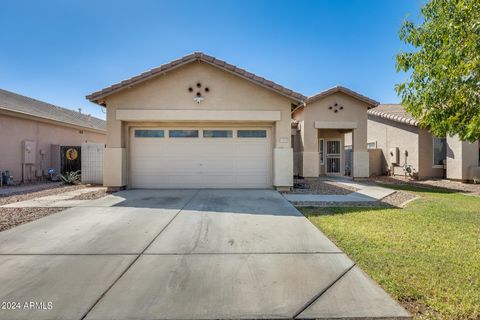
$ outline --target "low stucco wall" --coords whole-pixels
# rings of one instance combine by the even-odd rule
[[[460,141],[457,135],[452,137],[447,137],[447,178],[455,180],[473,180],[474,177],[480,178],[479,157],[479,142],[477,141],[472,143],[463,141]]]
[[[384,174],[383,165],[382,166],[383,160],[383,153],[382,149],[370,149],[368,150],[369,156],[369,175],[372,176],[380,176]]]
[[[35,168],[38,175],[46,175],[48,168],[52,166],[51,145],[70,145],[79,146],[83,143],[88,142],[105,143],[107,135],[99,133],[48,123],[41,122],[9,115],[0,114],[0,171],[9,170],[15,181],[21,181],[22,177],[22,141],[27,140],[36,142]]]

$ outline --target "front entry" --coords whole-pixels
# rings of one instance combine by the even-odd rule
[[[337,175],[341,174],[341,140],[326,140],[326,175]]]

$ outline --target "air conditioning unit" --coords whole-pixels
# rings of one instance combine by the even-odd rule
[[[394,148],[390,148],[389,152],[390,158],[390,163],[394,165],[399,165],[400,161],[400,155],[399,148],[397,147],[392,147]]]

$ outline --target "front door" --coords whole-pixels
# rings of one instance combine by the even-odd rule
[[[327,140],[326,143],[326,174],[336,175],[341,173],[341,141],[339,140]]]

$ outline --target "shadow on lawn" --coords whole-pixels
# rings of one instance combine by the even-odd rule
[[[382,179],[377,181],[373,178],[372,180],[377,184],[383,187],[399,190],[411,191],[415,192],[434,193],[474,193],[473,191],[467,190],[461,188],[457,188],[453,185],[449,186],[440,186],[425,184],[420,181],[411,180],[409,181],[404,181],[389,177],[383,176],[382,175]]]
[[[301,212],[308,218],[317,216],[336,215],[341,215],[346,214],[363,212],[372,211],[376,211],[388,209],[399,209],[398,207],[389,205],[384,206],[368,207],[305,207],[301,208]]]
[[[406,191],[424,193],[436,193],[441,194],[464,193],[469,193],[464,190],[458,190],[448,189],[437,187],[439,188],[434,188],[430,186],[415,185],[401,184],[393,184],[377,182],[379,186],[400,191]]]

